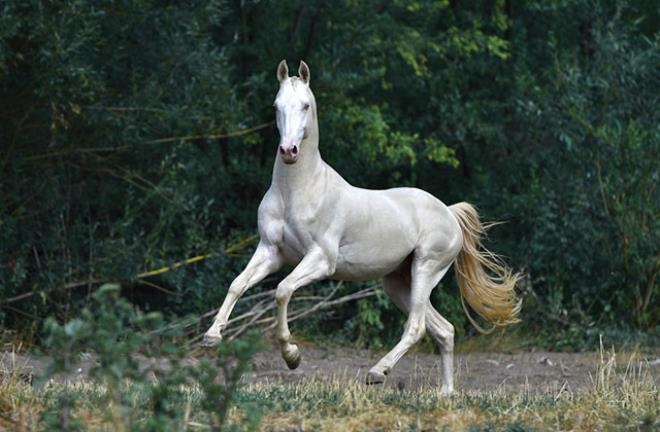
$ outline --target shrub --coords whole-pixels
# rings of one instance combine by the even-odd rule
[[[156,431],[180,430],[192,415],[219,431],[229,427],[228,412],[237,402],[235,396],[239,389],[242,375],[249,366],[251,358],[261,347],[259,337],[252,332],[244,339],[223,343],[207,357],[198,361],[190,357],[189,348],[184,344],[179,343],[180,327],[166,326],[160,313],[143,313],[119,296],[119,285],[105,284],[94,293],[92,304],[82,309],[80,316],[62,324],[50,317],[45,324],[46,341],[44,345],[54,361],[44,379],[48,380],[58,373],[74,374],[80,355],[94,356],[95,364],[88,373],[98,389],[95,395],[97,404],[104,407],[104,418],[115,430]],[[51,402],[41,416],[41,423],[50,430],[76,430],[84,423],[80,417],[84,392],[72,385],[54,394]],[[259,420],[258,411],[248,403],[242,403],[239,409],[245,413],[242,424],[247,429],[253,428]]]

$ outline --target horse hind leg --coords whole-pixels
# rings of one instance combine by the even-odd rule
[[[454,337],[454,326],[447,320],[429,303],[426,316],[426,324],[428,329],[440,351],[441,355],[442,378],[441,393],[446,395],[450,394],[454,391],[453,380],[453,359]]]
[[[453,359],[454,329],[453,325],[440,314],[432,305],[429,300],[427,306],[425,320],[426,328],[432,338],[439,349],[441,354],[442,379],[441,394],[449,394],[453,392]],[[406,272],[399,273],[386,276],[383,280],[383,287],[385,292],[392,300],[401,311],[408,315],[410,310],[410,274],[408,268]],[[370,383],[376,383],[379,377],[372,375]]]
[[[440,265],[437,261],[429,260],[413,260],[409,277],[410,283],[406,283],[406,276],[396,275],[384,279],[386,293],[403,293],[408,286],[408,294],[393,295],[399,300],[395,301],[401,309],[408,312],[408,318],[403,335],[399,343],[370,370],[367,376],[367,384],[381,383],[392,368],[400,359],[425,333],[427,326],[433,336],[442,336],[443,344],[446,339],[446,332],[439,331],[436,316],[432,315],[427,319],[430,293],[444,275],[449,268],[449,264]]]

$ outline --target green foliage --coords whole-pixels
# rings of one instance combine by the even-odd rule
[[[431,301],[436,310],[450,322],[455,328],[455,334],[459,337],[463,336],[469,328],[468,320],[463,310],[458,290],[447,283],[441,283],[434,291],[431,296]]]
[[[630,26],[597,7],[592,13],[587,53],[572,52],[561,49],[561,40],[553,37],[548,60],[553,66],[547,77],[532,78],[530,70],[520,69],[524,79],[536,81],[534,93],[526,94],[518,100],[523,148],[527,168],[515,175],[521,194],[514,200],[516,212],[522,215],[522,231],[527,230],[527,259],[533,287],[551,306],[544,311],[561,323],[578,323],[585,328],[616,322],[647,329],[657,326],[658,318],[652,303],[660,294],[657,275],[660,270],[660,257],[657,246],[660,240],[660,224],[657,217],[660,201],[657,162],[660,152],[660,133],[657,110],[660,84],[656,71],[660,65],[657,36],[652,40],[637,36]]]
[[[85,429],[81,420],[75,417],[72,412],[80,398],[79,395],[73,392],[63,392],[52,395],[55,402],[50,405],[41,415],[40,422],[43,426],[49,430],[56,431],[84,431]]]
[[[67,2],[8,4],[6,16],[16,23],[2,41],[6,53],[1,68],[0,90],[4,103],[0,132],[3,144],[0,166],[3,174],[0,241],[1,247],[0,296],[7,297],[29,291],[38,293],[42,301],[20,306],[19,310],[39,316],[52,311],[67,316],[80,298],[79,292],[60,293],[69,286],[91,286],[84,281],[134,280],[138,273],[195,255],[224,248],[228,226],[244,226],[247,204],[226,210],[225,199],[239,204],[251,190],[245,178],[241,189],[225,180],[245,171],[223,158],[229,140],[212,137],[244,127],[237,95],[232,92],[229,77],[231,70],[223,50],[214,43],[213,22],[223,16],[223,9],[216,2],[197,3],[193,6],[151,1],[97,5],[75,1]],[[181,305],[181,299],[192,291],[201,294],[208,285],[226,286],[234,269],[227,272],[199,278],[185,272],[172,273],[158,283],[175,293],[166,300],[183,314],[208,303],[208,298]],[[260,193],[264,183],[256,179]]]
[[[43,325],[46,336],[45,348],[54,361],[43,380],[47,380],[57,373],[74,374],[76,365],[81,355],[94,356],[96,360],[88,375],[105,390],[98,395],[97,403],[105,407],[105,416],[115,429],[142,431],[173,431],[180,430],[192,402],[191,393],[195,394],[195,409],[212,430],[222,430],[226,427],[233,427],[227,416],[230,408],[241,402],[235,400],[242,376],[249,366],[251,358],[262,346],[258,336],[252,332],[244,339],[220,344],[210,358],[204,358],[197,362],[191,362],[185,346],[178,345],[177,341],[181,336],[179,327],[166,326],[161,314],[154,312],[143,314],[120,296],[118,285],[105,284],[94,293],[92,305],[82,309],[80,316],[60,325],[52,316]],[[42,415],[41,422],[49,430],[81,430],[82,419],[76,417],[76,410],[82,402],[81,397],[76,391],[65,391],[53,395],[52,401]],[[255,407],[247,403],[242,403],[240,408],[245,414],[240,424],[250,431],[258,424],[260,417]]]
[[[357,309],[354,315],[347,325],[347,329],[357,337],[357,343],[366,346],[370,346],[376,348],[382,348],[386,342],[396,338],[403,328],[403,315],[386,296],[383,291],[378,291],[375,297],[366,299],[362,299],[357,302]]]
[[[138,373],[138,361],[132,356],[144,344],[143,327],[153,319],[158,319],[159,315],[154,313],[148,317],[135,314],[131,305],[119,297],[119,286],[107,284],[99,288],[93,297],[97,307],[93,309],[83,308],[80,318],[75,318],[61,325],[52,317],[48,318],[43,325],[46,335],[45,346],[54,358],[50,373],[73,370],[73,366],[84,349],[92,349],[99,354],[100,362],[91,370],[91,375],[108,386],[109,394],[118,394],[123,379],[136,379],[136,375],[124,375]],[[135,327],[137,331],[126,331],[128,326]]]
[[[70,0],[55,2],[5,2],[0,8],[0,233],[0,319],[4,326],[34,333],[38,316],[54,315],[61,322],[72,320],[89,300],[95,286],[107,281],[122,281],[123,294],[146,309],[171,315],[202,314],[219,304],[231,280],[250,257],[247,249],[230,256],[222,251],[255,232],[255,211],[268,184],[277,136],[270,107],[276,90],[275,65],[284,57],[293,65],[302,57],[312,66],[311,81],[318,101],[322,154],[349,182],[365,187],[418,186],[451,203],[467,199],[477,205],[486,219],[510,221],[492,232],[491,248],[528,273],[523,311],[528,329],[558,336],[550,344],[613,327],[656,333],[660,320],[658,304],[658,151],[659,145],[658,11],[654,2],[572,0],[559,2],[352,1],[228,2],[213,0],[185,2],[147,0],[97,3]],[[350,339],[388,345],[400,332],[401,316],[385,297],[344,306],[331,317]],[[458,334],[467,324],[453,288],[435,297],[434,303],[457,327]],[[200,255],[211,258],[147,277],[137,275]]]
[[[399,339],[403,331],[406,317],[386,295],[383,291],[379,290],[374,297],[358,300],[354,308],[344,311],[348,318],[343,330],[348,339],[354,339],[358,345],[381,349],[387,347],[394,341]],[[431,298],[432,305],[447,319],[455,326],[456,333],[459,337],[465,333],[467,319],[463,311],[457,290],[451,290],[444,284],[440,284],[433,292]],[[431,347],[434,342],[427,335]]]

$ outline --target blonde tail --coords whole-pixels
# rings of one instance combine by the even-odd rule
[[[463,234],[463,247],[456,260],[455,267],[463,308],[472,325],[480,332],[486,334],[492,333],[495,328],[515,323],[520,321],[518,317],[521,307],[521,301],[516,295],[515,286],[520,277],[519,273],[514,273],[503,264],[499,257],[483,247],[481,240],[489,226],[481,224],[476,209],[468,203],[462,202],[449,207],[457,218]],[[492,323],[493,327],[487,330],[480,326],[472,317],[464,301],[483,318]]]

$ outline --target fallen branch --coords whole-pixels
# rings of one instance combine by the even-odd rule
[[[96,284],[103,283],[103,280],[90,278],[90,279],[65,284],[60,287],[49,290],[39,291],[34,291],[23,293],[13,297],[4,300],[0,305],[1,306],[19,301],[33,296],[38,293],[48,293],[56,291],[63,291],[84,286],[91,284]]]
[[[249,302],[260,298],[269,297],[256,302],[245,312],[229,320],[223,334],[229,341],[238,337],[251,327],[258,327],[264,330],[271,330],[277,325],[275,316],[264,317],[265,314],[276,307],[274,299],[276,288],[255,295],[243,298],[243,302]],[[295,306],[304,302],[304,306],[294,307],[290,310],[288,320],[292,322],[306,317],[320,310],[352,301],[376,295],[378,285],[371,286],[350,294],[332,299],[342,285],[342,281],[335,284],[331,292],[326,297],[314,296],[308,296],[292,297],[291,304]],[[217,314],[217,308],[200,315],[200,320]],[[187,344],[194,343],[203,337],[203,333],[193,337]]]
[[[100,284],[110,282],[109,280],[94,278],[90,278],[80,281],[71,282],[58,287],[45,290],[26,292],[0,301],[0,307],[6,307],[6,305],[29,298],[39,293],[44,295],[54,292],[70,290],[84,286]],[[175,262],[167,266],[161,268],[140,273],[133,277],[139,282],[170,294],[174,293],[142,279],[162,274],[185,265],[192,264],[209,258],[214,256],[214,253],[192,257],[182,261]],[[256,235],[251,235],[227,247],[223,251],[224,254],[229,255],[253,243],[259,237]]]

